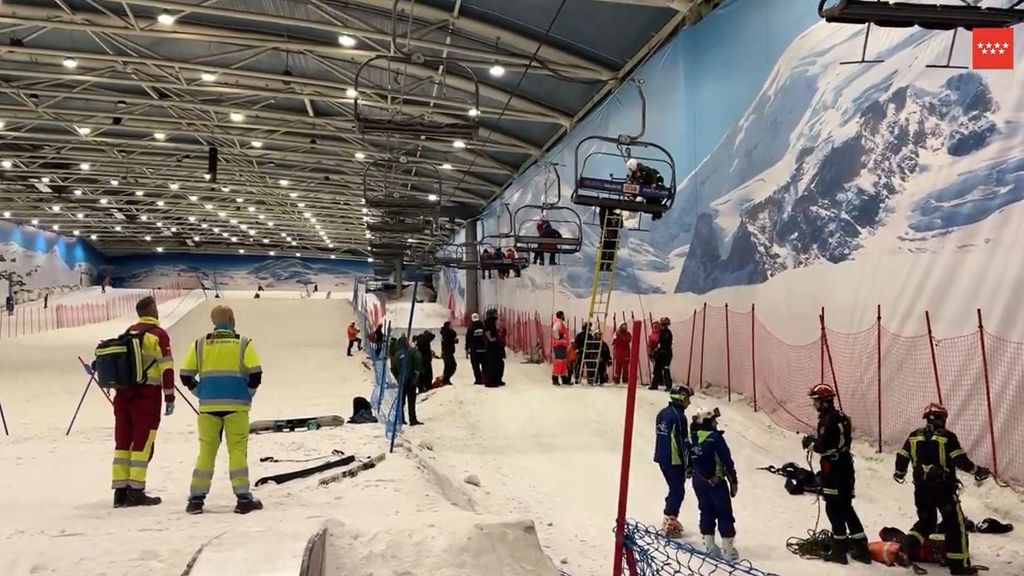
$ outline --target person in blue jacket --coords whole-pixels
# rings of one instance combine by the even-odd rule
[[[699,408],[693,418],[691,444],[687,476],[692,476],[693,488],[698,501],[700,516],[699,525],[707,554],[735,561],[739,558],[734,543],[736,533],[734,516],[731,501],[737,494],[738,482],[734,462],[722,431],[717,429],[717,418],[721,415],[718,409]],[[721,548],[717,545],[715,537],[716,524],[723,541]]]
[[[670,538],[682,537],[682,527],[678,519],[679,511],[685,496],[686,471],[689,448],[685,410],[689,405],[693,392],[688,386],[680,385],[670,389],[670,403],[658,413],[656,420],[656,437],[654,461],[658,463],[668,486],[668,493],[665,499],[664,518],[662,528],[665,535]]]

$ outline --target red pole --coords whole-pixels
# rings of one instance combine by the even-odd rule
[[[925,310],[925,314],[931,359],[937,394],[938,402],[940,405],[944,405],[940,383],[939,374],[937,366],[937,361],[935,349],[935,340],[933,334],[929,311]]]
[[[998,460],[994,429],[994,420],[991,396],[990,382],[985,337],[985,330],[983,324],[981,308],[977,309],[979,334],[983,363],[985,389],[988,414],[990,438],[992,450],[993,474],[998,478]]]
[[[629,484],[629,476],[637,387],[637,379],[640,338],[640,322],[634,321],[625,415],[623,443],[617,516],[615,546],[613,562],[613,576],[621,576],[624,544],[624,535]]]
[[[706,319],[707,303],[705,302],[702,309],[702,343],[699,362],[699,386],[702,390],[704,384],[703,377],[705,343],[706,325]]]
[[[882,344],[881,346],[882,338],[881,334],[882,324],[881,309],[880,304],[877,307],[877,314],[876,318],[877,326],[877,403],[878,429],[878,453],[882,453],[883,446],[882,435]]]
[[[731,353],[730,346],[729,323],[729,306],[727,302],[725,305],[725,338],[727,362],[726,364],[727,370],[727,401],[731,403]]]
[[[828,361],[834,387],[840,410],[843,409],[839,385],[836,376],[834,365],[832,359],[831,352],[827,337],[824,316],[824,308],[822,308],[822,314],[820,317],[821,322],[822,338],[823,347]]]
[[[691,387],[691,376],[692,362],[693,348],[695,336],[695,330],[697,310],[695,308],[693,312],[689,353],[688,361],[686,385]]]
[[[751,350],[752,372],[752,386],[754,411],[757,412],[758,408],[757,398],[756,375],[756,315],[755,304],[752,303],[751,308]]]

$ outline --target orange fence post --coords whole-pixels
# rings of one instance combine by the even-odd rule
[[[992,469],[994,476],[998,477],[998,460],[994,428],[994,420],[991,396],[989,372],[986,347],[985,334],[981,310],[980,307],[977,311],[979,335],[983,362],[983,366],[985,390],[988,415],[988,421],[992,452]]]
[[[882,339],[881,333],[882,323],[881,309],[880,304],[877,307],[876,323],[877,325],[877,399],[878,433],[878,453],[882,453],[883,448],[882,431],[883,428],[882,423],[882,347],[881,343]]]
[[[634,321],[631,351],[631,360],[629,370],[621,465],[617,513],[615,532],[615,546],[613,568],[613,576],[620,576],[622,572],[622,562],[624,547],[624,536],[629,484],[629,472],[630,468],[637,388],[637,377],[639,361],[640,325],[639,321]]]

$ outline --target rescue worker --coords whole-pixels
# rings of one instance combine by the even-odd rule
[[[456,331],[452,329],[450,321],[446,321],[440,330],[441,342],[441,355],[443,363],[442,385],[452,385],[451,378],[455,373],[457,368],[457,363],[455,357],[455,346],[459,341]]]
[[[499,332],[497,311],[492,309],[487,311],[484,326],[485,354],[484,377],[484,385],[491,388],[503,386],[504,358],[504,347]]]
[[[690,388],[680,385],[671,390],[669,404],[659,412],[656,418],[656,431],[654,461],[659,465],[668,487],[668,492],[665,499],[664,516],[662,531],[668,538],[678,538],[682,536],[683,529],[678,519],[680,508],[685,496],[686,473],[689,454],[689,438],[685,413],[693,394]]]
[[[573,375],[576,382],[582,382],[581,378],[581,374],[584,363],[584,352],[585,344],[590,328],[590,323],[584,323],[579,331],[574,337],[573,345],[576,352],[576,361],[574,364],[574,370]]]
[[[687,476],[692,478],[694,493],[697,497],[700,514],[700,530],[707,553],[734,562],[740,558],[734,544],[736,532],[731,499],[736,497],[738,490],[738,480],[733,460],[723,432],[717,429],[717,418],[721,415],[718,409],[701,408],[697,410],[693,418],[690,454]],[[715,533],[716,526],[722,537],[721,549],[716,542]]]
[[[978,569],[971,566],[967,528],[957,492],[960,484],[956,476],[956,469],[972,474],[976,482],[982,482],[991,476],[991,470],[973,463],[961,446],[956,435],[945,427],[949,412],[943,406],[933,403],[926,407],[923,415],[926,425],[912,432],[897,455],[894,479],[899,483],[905,482],[908,466],[912,465],[917,520],[905,539],[906,553],[909,557],[917,556],[921,547],[938,528],[938,517],[941,513],[945,536],[947,565],[952,575],[972,575],[978,573]]]
[[[809,393],[819,414],[816,436],[805,436],[802,442],[803,448],[820,455],[820,480],[826,513],[830,521],[835,544],[823,559],[827,562],[848,564],[847,554],[856,561],[870,564],[871,558],[864,528],[853,506],[855,494],[855,470],[853,457],[850,450],[852,439],[852,424],[848,416],[836,408],[834,403],[836,396],[835,390],[827,384],[816,384]]]
[[[612,383],[617,384],[625,382],[628,377],[627,373],[630,360],[630,355],[632,342],[632,338],[626,322],[622,322],[618,327],[612,341],[613,363]]]
[[[913,551],[914,556],[908,556],[908,536],[898,529],[889,527],[880,530],[880,541],[869,542],[869,550],[874,561],[889,566],[895,566],[910,567],[912,563],[932,563],[937,564],[945,562],[946,544],[943,535],[935,534],[926,539],[922,546],[915,543]]]
[[[172,415],[175,407],[173,360],[169,335],[159,324],[159,313],[157,303],[151,295],[138,301],[136,305],[138,321],[127,330],[139,339],[142,357],[146,367],[144,385],[121,388],[116,392],[114,400],[114,436],[115,442],[112,472],[113,504],[114,508],[157,505],[161,503],[161,498],[145,494],[148,464],[152,457],[155,440],[161,417],[162,401],[164,417]]]
[[[599,211],[599,221],[602,228],[600,258],[601,256],[600,271],[611,272],[614,264],[618,247],[619,238],[619,234],[623,224],[621,213],[616,210],[612,210],[602,207]]]
[[[563,385],[573,385],[568,370],[568,354],[569,340],[568,329],[565,323],[565,316],[563,311],[557,311],[552,326],[551,338],[552,360],[552,384],[556,386]]]
[[[595,340],[600,343],[599,353],[596,366],[596,380],[599,385],[603,385],[607,384],[609,378],[608,373],[608,369],[612,362],[612,355],[609,346],[604,340],[603,333],[597,330],[594,335]]]
[[[484,324],[480,319],[479,314],[473,313],[471,317],[471,322],[466,334],[466,352],[469,357],[474,375],[474,385],[483,385],[485,372],[487,346],[486,339],[484,335],[485,330]]]
[[[645,165],[634,159],[627,160],[627,182],[649,188],[655,190],[665,188],[664,177],[655,169]],[[664,202],[661,198],[654,196],[649,196],[644,199],[647,204],[660,204]],[[658,220],[663,216],[660,214],[652,214],[652,220]]]
[[[553,241],[542,242],[542,249],[534,254],[534,263],[543,266],[544,262],[543,252],[547,252],[549,256],[548,264],[553,265],[557,265],[557,254],[555,245]],[[554,228],[550,222],[545,219],[540,221],[537,225],[538,236],[547,239],[559,239],[564,236],[558,230]]]
[[[428,330],[416,336],[413,340],[416,347],[420,354],[421,362],[417,383],[420,392],[426,392],[432,388],[433,377],[432,361],[435,355],[432,349],[432,343],[436,336]]]
[[[408,416],[408,421],[403,414],[403,424],[407,423],[411,426],[417,426],[423,423],[417,418],[416,411],[417,384],[422,366],[422,360],[419,350],[414,346],[410,346],[408,339],[404,334],[396,342],[396,346],[391,358],[391,372],[399,387],[400,392],[403,396]]]
[[[664,317],[659,321],[657,331],[658,337],[652,352],[652,357],[654,364],[652,371],[652,382],[649,389],[656,390],[663,384],[666,390],[670,389],[672,385],[670,366],[673,356],[673,335],[669,327],[670,321],[669,317]]]
[[[349,324],[347,331],[348,343],[347,352],[347,356],[352,356],[352,348],[354,344],[358,346],[358,351],[362,351],[361,339],[359,337],[359,329],[356,325],[355,320]]]
[[[249,413],[253,397],[262,382],[262,369],[255,347],[250,339],[237,333],[234,313],[228,306],[218,305],[213,308],[210,318],[214,326],[214,330],[196,341],[189,349],[180,371],[182,383],[199,398],[198,430],[199,453],[193,473],[186,513],[202,514],[206,495],[211,487],[217,453],[223,436],[228,448],[229,476],[236,499],[235,513],[244,514],[264,508],[261,501],[253,497],[250,488],[247,454],[249,431]]]

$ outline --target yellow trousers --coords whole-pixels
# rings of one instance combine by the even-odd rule
[[[249,431],[249,414],[247,410],[227,413],[202,413],[198,414],[199,453],[191,482],[190,497],[194,499],[204,499],[211,487],[217,453],[223,436],[226,440],[229,457],[229,476],[234,493],[240,497],[250,495],[250,486],[247,462],[247,450]]]

